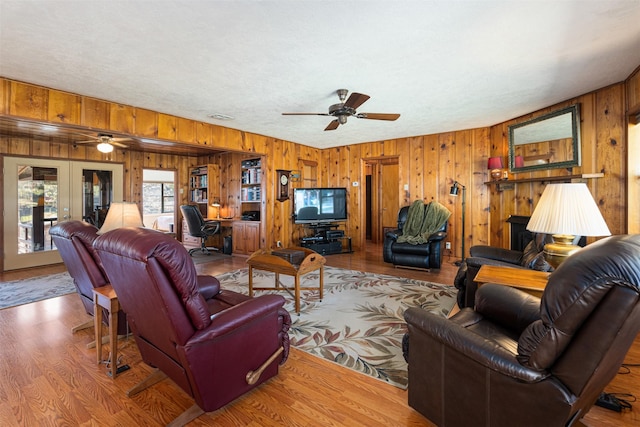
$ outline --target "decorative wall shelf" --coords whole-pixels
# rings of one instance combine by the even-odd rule
[[[558,176],[538,177],[518,179],[492,181],[483,183],[490,186],[495,184],[497,191],[509,190],[514,188],[515,184],[535,182],[580,182],[584,180],[600,178],[604,177],[604,173],[587,173],[583,174],[578,174],[562,176]]]

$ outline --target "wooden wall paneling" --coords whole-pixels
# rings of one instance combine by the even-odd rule
[[[208,146],[212,145],[212,125],[207,123],[197,122],[196,127],[195,140],[196,144],[201,145]]]
[[[32,85],[14,81],[12,81],[10,87],[10,91],[9,114],[11,115],[29,118],[35,120],[47,120],[48,90],[42,87]]]
[[[594,196],[612,234],[620,234],[626,232],[626,198],[624,192],[626,181],[626,141],[623,124],[625,115],[624,108],[623,89],[620,84],[603,89],[596,94],[596,124],[597,140],[596,155],[600,170],[605,172],[605,177],[596,181],[596,191]]]
[[[153,138],[157,137],[158,133],[158,119],[159,121],[158,113],[150,110],[139,108],[135,108],[135,125],[134,134],[138,136],[145,137]]]
[[[489,213],[486,208],[489,204],[490,198],[490,188],[484,184],[488,176],[488,172],[482,168],[477,169],[473,168],[469,168],[471,175],[471,179],[473,190],[471,197],[469,197],[469,204],[468,223],[471,229],[471,239],[468,243],[468,249],[474,244],[488,244],[489,238]],[[469,159],[478,159],[481,163],[488,155],[490,145],[489,132],[489,128],[481,128],[472,130],[470,135],[471,139],[470,152],[467,154]],[[464,159],[460,159],[460,164],[463,169],[466,165]]]
[[[424,168],[425,150],[423,137],[413,137],[407,139],[404,145],[404,149],[400,151],[400,173],[402,184],[402,191],[399,198],[399,204],[396,208],[397,212],[402,206],[410,205],[417,195],[424,194],[424,184],[425,172]],[[405,184],[409,186],[409,190],[405,191],[404,187]]]
[[[350,182],[346,185],[348,197],[347,213],[348,219],[345,226],[345,234],[351,237],[352,248],[363,248],[366,238],[364,226],[365,221],[364,202],[364,193],[366,190],[366,177],[365,166],[361,156],[361,145],[353,145],[349,146],[348,167],[350,174]],[[358,185],[354,187],[352,183],[357,181]]]
[[[479,185],[484,188],[484,181],[476,182],[473,171],[481,171],[486,168],[486,150],[483,152],[474,152],[473,147],[473,130],[464,130],[455,132],[451,143],[454,150],[456,178],[466,186],[465,225],[465,235],[459,237],[464,238],[465,250],[465,256],[468,256],[468,252],[470,247],[473,242],[474,223],[473,216],[476,210],[476,197],[481,191]],[[445,191],[441,200],[448,200],[451,186],[445,180],[441,180],[440,186]],[[460,218],[460,230],[461,232],[462,224],[462,218]],[[460,217],[462,200],[460,200]],[[458,255],[460,258],[463,254],[461,252]],[[480,172],[481,178],[484,173]],[[480,167],[484,164],[485,168]]]
[[[9,114],[9,105],[10,81],[4,78],[0,78],[0,114]]]
[[[626,89],[627,109],[627,114],[634,114],[640,112],[640,65],[631,75],[625,82]]]
[[[111,114],[110,104],[104,101],[88,97],[83,96],[81,103],[81,125],[98,129],[108,129],[110,121],[110,112]]]
[[[159,113],[158,116],[158,137],[160,138],[174,141],[177,137],[177,117],[165,114]]]
[[[55,90],[49,90],[47,110],[47,120],[51,122],[79,124],[81,120],[81,113],[82,101],[80,96]]]
[[[41,140],[31,140],[31,146],[30,155],[36,157],[50,157],[50,142]]]
[[[422,170],[422,191],[412,195],[409,204],[416,200],[422,199],[425,200],[433,200],[437,190],[440,172],[440,168],[443,163],[440,162],[440,142],[439,135],[428,135],[423,137],[423,159]],[[442,204],[448,207],[446,203]]]
[[[251,151],[249,148],[245,146],[244,136],[242,132],[237,130],[228,128],[221,127],[215,126],[218,128],[216,134],[219,133],[220,137],[213,140],[217,148],[218,146],[229,149],[239,151]]]
[[[135,130],[135,108],[130,106],[115,103],[111,103],[110,106],[109,129],[129,134],[133,134]]]
[[[196,144],[196,122],[192,120],[178,117],[176,120],[176,138],[178,141]]]
[[[450,210],[451,214],[447,234],[446,242],[451,242],[451,250],[448,254],[455,257],[461,257],[461,244],[462,240],[461,229],[462,220],[461,218],[462,192],[461,190],[458,197],[450,196],[450,187],[456,179],[466,186],[467,192],[467,203],[469,198],[469,183],[465,181],[466,177],[459,170],[456,174],[455,134],[452,132],[437,134],[437,139],[436,154],[430,157],[428,167],[432,172],[429,177],[428,185],[425,185],[425,193],[423,197],[424,202],[438,201]]]

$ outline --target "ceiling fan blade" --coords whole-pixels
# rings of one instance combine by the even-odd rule
[[[360,106],[370,98],[370,96],[363,94],[353,92],[346,101],[344,106],[350,108],[356,109]]]
[[[114,146],[120,147],[123,148],[127,148],[127,145],[117,142],[113,141],[112,141],[109,142],[109,143]]]
[[[123,137],[119,138],[111,138],[110,141],[113,142],[122,142],[131,141],[131,138]]]
[[[367,119],[382,120],[393,121],[397,120],[400,116],[400,114],[396,114],[376,113],[359,113],[355,116],[358,118]]]
[[[283,115],[310,115],[325,116],[329,116],[329,114],[327,113],[280,113]]]
[[[96,143],[96,141],[94,140],[87,140],[83,141],[74,141],[75,144],[81,144],[92,143]]]
[[[334,130],[339,127],[339,121],[336,119],[329,123],[329,125],[324,129],[325,131]]]

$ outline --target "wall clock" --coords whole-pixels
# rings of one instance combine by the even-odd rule
[[[277,191],[276,195],[277,200],[282,201],[288,200],[289,198],[290,172],[292,171],[286,170],[277,170]]]

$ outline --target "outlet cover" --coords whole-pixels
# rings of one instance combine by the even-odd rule
[[[451,248],[451,242],[446,242],[445,245],[445,249],[450,250]]]

